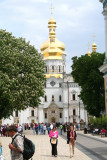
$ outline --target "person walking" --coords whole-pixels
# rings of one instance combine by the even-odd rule
[[[64,125],[60,124],[60,134],[62,135],[63,126]]]
[[[9,135],[12,139],[12,141],[10,145],[9,143],[9,147],[11,151],[10,154],[11,152],[11,160],[23,160],[23,156],[22,153],[24,149],[23,142],[24,141],[23,138],[24,137],[22,137],[18,134],[17,129],[15,125],[12,125],[8,127],[8,131]]]
[[[35,124],[33,124],[33,133],[35,136]]]
[[[71,143],[70,142],[70,125],[68,125],[67,128],[67,144]]]
[[[43,133],[45,136],[46,132],[46,125],[44,123],[43,129]]]
[[[57,156],[57,150],[58,136],[58,131],[56,130],[56,126],[53,126],[53,129],[50,131],[49,136],[51,139],[50,140],[52,148],[52,156],[58,157]]]
[[[76,138],[76,130],[75,132],[73,126],[74,125],[70,126],[70,141],[69,145],[70,149],[70,157],[71,159],[74,155],[74,149]]]

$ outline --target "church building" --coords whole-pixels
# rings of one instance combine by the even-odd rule
[[[56,22],[53,17],[51,17],[48,23],[49,33],[49,37],[47,41],[42,44],[41,44],[40,48],[43,60],[44,60],[46,64],[45,73],[47,81],[46,82],[45,89],[44,87],[45,93],[44,98],[41,98],[41,104],[35,109],[30,107],[25,110],[20,112],[16,111],[13,113],[13,117],[9,117],[11,118],[9,119],[2,120],[2,123],[5,124],[20,123],[18,124],[29,123],[42,123],[42,122],[46,123],[57,122],[62,123],[71,122],[75,122],[79,123],[80,121],[88,123],[88,117],[87,112],[84,108],[84,105],[82,101],[79,96],[80,95],[81,87],[76,83],[75,83],[71,74],[66,74],[66,60],[65,47],[64,43],[63,43],[56,38]]]

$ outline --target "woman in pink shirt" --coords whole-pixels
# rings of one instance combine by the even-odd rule
[[[51,139],[52,152],[52,156],[53,156],[57,157],[57,143],[58,139],[57,141],[58,137],[58,131],[56,130],[56,126],[53,126],[53,129],[50,131],[49,136]]]

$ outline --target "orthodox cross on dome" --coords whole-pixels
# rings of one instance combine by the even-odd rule
[[[89,51],[90,44],[88,41],[88,49]]]
[[[93,38],[94,43],[95,41],[96,35],[94,33],[93,36],[92,35]]]
[[[51,11],[51,17],[53,17],[53,11],[54,7],[53,6],[53,2],[51,0],[51,9],[50,7]]]

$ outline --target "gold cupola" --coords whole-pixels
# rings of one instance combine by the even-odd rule
[[[92,45],[92,52],[96,53],[97,45],[95,44],[95,40]]]
[[[91,56],[91,53],[89,49],[88,52],[86,54],[89,56]]]
[[[65,54],[65,47],[64,43],[60,42],[56,37],[56,31],[55,33],[56,27],[56,22],[52,16],[48,22],[49,33],[49,37],[47,41],[46,40],[43,44],[42,43],[40,47],[41,53],[42,55],[43,53],[44,60],[53,59],[58,59],[62,60],[62,55]]]
[[[88,41],[88,52],[86,54],[89,56],[91,56],[91,51],[90,53],[89,47],[90,45]]]

